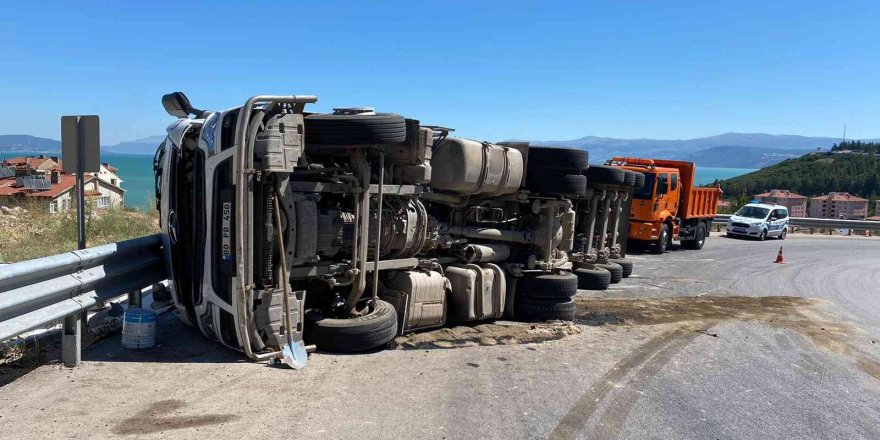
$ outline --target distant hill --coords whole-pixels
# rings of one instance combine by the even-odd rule
[[[61,142],[57,140],[27,135],[0,135],[0,155],[13,155],[19,152],[34,153],[61,154]],[[146,138],[130,141],[123,142],[113,145],[101,147],[104,152],[127,154],[154,154],[158,145],[165,139],[165,136],[152,136]]]
[[[786,153],[812,151],[817,148],[828,149],[841,139],[834,137],[811,137],[792,135],[774,135],[759,133],[726,133],[709,137],[682,140],[632,139],[621,139],[591,136],[565,141],[532,141],[536,145],[561,146],[589,150],[593,162],[601,162],[617,155],[640,156],[687,160],[689,154],[715,147],[758,147],[764,149],[790,150]],[[763,156],[767,152],[755,150],[754,152]],[[765,155],[757,163],[767,159]],[[699,164],[706,166],[714,165]]]
[[[57,140],[27,135],[0,135],[0,154],[6,153],[27,152],[52,153],[60,153],[61,149],[61,142]]]
[[[733,198],[745,195],[750,197],[771,189],[787,189],[806,196],[813,196],[834,191],[843,191],[873,200],[880,196],[880,158],[873,155],[824,152],[809,154],[799,158],[785,160],[775,165],[767,167],[751,173],[718,182],[725,193],[725,198]]]
[[[141,139],[123,142],[113,145],[102,147],[103,151],[115,153],[128,154],[136,154],[140,155],[147,154],[151,155],[155,153],[158,146],[165,138],[164,134],[161,136],[153,136]]]
[[[718,146],[683,154],[678,158],[696,163],[701,166],[710,167],[743,168],[763,168],[780,162],[787,159],[797,158],[813,151],[809,149],[780,149],[761,147],[733,146]]]

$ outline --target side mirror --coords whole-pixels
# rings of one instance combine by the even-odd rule
[[[174,92],[173,93],[167,94],[162,97],[162,104],[165,110],[169,115],[178,117],[179,118],[185,118],[195,113],[195,109],[192,106],[189,100],[183,92]]]

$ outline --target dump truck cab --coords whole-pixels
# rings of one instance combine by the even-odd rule
[[[716,203],[722,191],[718,188],[698,188],[694,186],[694,181],[696,166],[691,162],[657,159],[614,157],[608,164],[644,174],[646,183],[634,191],[631,211],[630,225],[628,237],[634,244],[647,243],[658,253],[664,253],[673,240],[681,240],[683,248],[701,249],[709,232],[709,226],[716,213]]]

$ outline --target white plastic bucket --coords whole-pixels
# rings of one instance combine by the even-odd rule
[[[151,310],[140,308],[126,310],[124,316],[121,343],[122,347],[133,349],[149,348],[155,346],[156,326],[156,313]]]

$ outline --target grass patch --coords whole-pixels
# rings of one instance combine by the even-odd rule
[[[0,215],[0,263],[10,263],[72,251],[77,249],[77,214],[75,209],[63,213],[51,214],[45,211],[45,207],[30,204],[12,215]],[[87,247],[91,247],[152,234],[159,232],[158,223],[158,215],[155,210],[141,211],[123,208],[87,209],[86,232]]]

